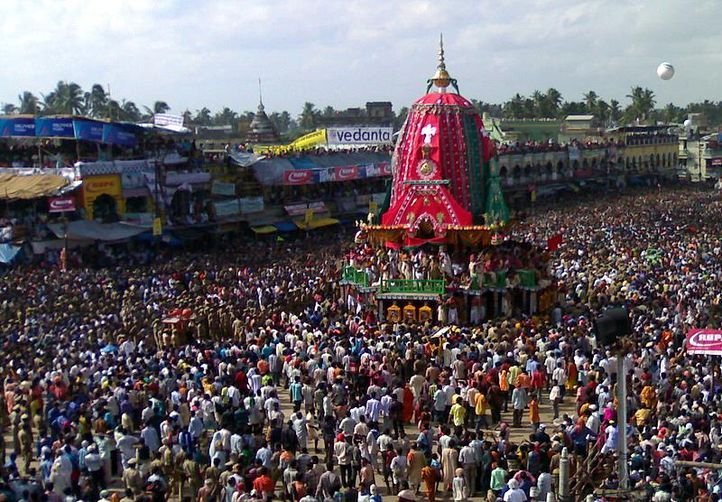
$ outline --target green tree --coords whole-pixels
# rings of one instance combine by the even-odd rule
[[[107,107],[109,98],[102,85],[96,83],[92,86],[91,91],[84,93],[85,109],[90,116],[97,118],[107,117],[108,112]]]
[[[620,119],[622,115],[622,112],[619,101],[615,99],[611,99],[609,105],[609,112],[611,122],[617,124]]]
[[[408,107],[403,107],[395,114],[394,121],[394,129],[399,131],[405,122],[408,115],[409,109]]]
[[[14,104],[10,103],[4,103],[2,107],[2,111],[4,115],[11,115],[17,113],[18,109]]]
[[[515,119],[522,118],[524,114],[524,106],[525,98],[518,93],[517,93],[507,102],[503,106],[503,114],[504,118]]]
[[[211,112],[207,107],[203,107],[202,109],[197,111],[195,116],[193,120],[194,123],[201,126],[206,126],[211,125],[212,119]]]
[[[132,101],[121,100],[123,101],[120,105],[120,119],[126,121],[132,122],[136,122],[141,121],[142,115],[136,104]]]
[[[549,88],[546,92],[546,99],[551,109],[554,113],[554,116],[558,116],[559,110],[562,103],[562,95],[557,89],[553,88]]]
[[[318,122],[319,113],[314,104],[310,102],[305,102],[303,107],[302,112],[299,118],[299,124],[302,129],[307,130],[311,130],[315,128]]]
[[[18,95],[19,107],[19,114],[30,114],[35,115],[39,113],[40,109],[40,101],[32,92],[28,91],[24,91],[22,94]]]
[[[601,124],[606,126],[609,120],[610,116],[610,106],[605,100],[599,99],[596,104],[594,114],[598,119]]]
[[[328,118],[335,116],[336,112],[334,108],[331,106],[326,106],[322,112],[322,116]]]
[[[675,123],[683,122],[684,110],[673,103],[668,103],[665,107],[662,113],[662,117],[664,122],[668,124]]]
[[[594,113],[596,109],[597,101],[599,97],[595,91],[591,90],[583,95],[585,105],[586,105],[587,109],[590,113]]]
[[[644,122],[648,119],[654,108],[655,103],[654,94],[652,90],[640,86],[636,86],[631,88],[631,93],[626,96],[626,97],[631,99],[631,105],[628,107],[627,112],[628,118]]]
[[[86,111],[85,107],[84,94],[81,87],[77,84],[73,82],[59,81],[55,89],[48,94],[44,96],[44,112],[48,114],[65,114],[69,115],[78,114],[84,114]]]

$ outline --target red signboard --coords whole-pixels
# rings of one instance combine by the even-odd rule
[[[686,350],[690,354],[717,355],[722,355],[722,330],[708,329],[692,329],[687,334],[685,345]]]
[[[313,170],[286,170],[284,173],[284,184],[289,185],[303,185],[312,183],[313,179]]]
[[[336,167],[334,175],[336,181],[341,181],[354,180],[358,178],[358,170],[357,166],[347,166],[345,167]]]
[[[383,162],[378,164],[379,171],[379,175],[382,176],[389,176],[392,174],[391,165],[389,162]]]
[[[75,199],[72,197],[56,197],[54,198],[49,198],[49,213],[54,213],[71,212],[76,210],[75,203]]]

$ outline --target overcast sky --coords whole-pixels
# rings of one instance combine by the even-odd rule
[[[109,85],[114,99],[127,98],[142,106],[164,99],[175,113],[207,106],[214,112],[226,105],[237,111],[254,110],[257,105],[257,78],[262,77],[266,110],[288,110],[296,116],[305,101],[342,108],[363,105],[366,101],[391,100],[397,110],[419,97],[435,68],[439,32],[444,32],[447,66],[465,97],[500,103],[516,93],[529,94],[538,89],[557,88],[566,100],[579,100],[590,88],[606,99],[615,98],[624,103],[632,85],[651,87],[659,104],[722,99],[722,39],[718,25],[722,17],[721,0],[599,0],[453,0],[293,0],[221,1],[1,0],[0,5],[0,62],[0,102],[16,103],[19,92],[47,93],[60,80],[75,81],[88,90],[93,83]],[[673,63],[677,73],[671,81],[660,81],[654,71],[661,61]]]

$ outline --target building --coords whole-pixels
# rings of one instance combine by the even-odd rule
[[[584,140],[591,137],[600,137],[600,130],[597,126],[594,115],[569,115],[565,118],[560,127],[559,141],[563,143],[575,140]]]
[[[679,139],[679,167],[678,174],[682,177],[694,182],[703,181],[711,179],[719,180],[722,176],[722,134],[716,133],[702,136],[689,132],[691,133],[684,133]]]
[[[395,118],[391,102],[367,102],[365,109],[358,107],[349,108],[342,111],[336,111],[333,115],[327,116],[321,116],[317,118],[317,126],[320,128],[338,126],[392,126]]]
[[[658,174],[668,178],[675,177],[679,158],[679,138],[676,126],[667,125],[659,126],[629,126],[616,128],[609,131],[607,136],[619,145],[619,156],[625,167],[625,173],[630,175],[649,174]]]

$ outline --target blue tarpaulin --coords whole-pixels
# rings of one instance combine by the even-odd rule
[[[280,232],[293,232],[297,230],[298,230],[298,228],[294,222],[290,221],[282,221],[273,224],[278,230]]]
[[[17,256],[21,249],[21,246],[14,246],[10,244],[0,244],[0,263],[6,264],[10,264]]]

